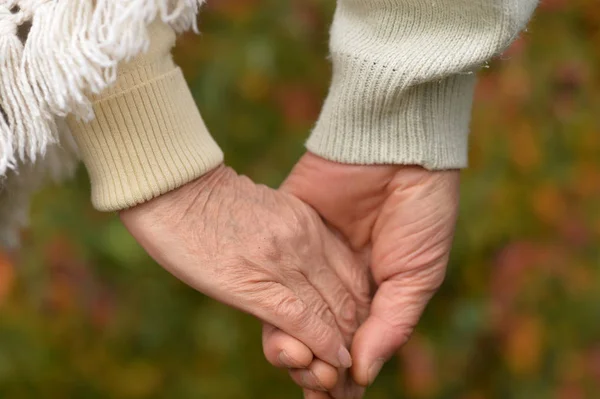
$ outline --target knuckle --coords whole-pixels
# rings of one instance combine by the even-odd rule
[[[444,282],[446,275],[446,269],[445,264],[439,264],[435,265],[431,265],[427,267],[408,274],[414,287],[421,290],[423,293],[434,294]]]
[[[277,244],[278,238],[274,235],[268,234],[261,237],[257,237],[255,241],[247,253],[247,257],[261,264],[271,264],[283,262],[283,255],[285,251],[282,250],[283,247]]]
[[[331,326],[335,326],[336,322],[336,317],[327,304],[321,304],[317,310],[316,309],[315,315],[325,322],[327,325]]]
[[[433,293],[437,291],[441,286],[445,280],[446,276],[446,270],[448,270],[444,267],[439,270],[435,273],[434,274],[431,279],[431,289]]]
[[[336,311],[337,319],[340,325],[340,326],[353,330],[357,327],[357,315],[356,317],[357,308],[356,303],[350,295],[351,294],[345,294],[341,300],[338,303]]]
[[[398,334],[397,332],[394,340],[395,346],[399,348],[403,346],[408,342],[414,331],[414,326],[410,325],[406,325],[401,328],[400,328]]]
[[[214,264],[214,272],[221,280],[226,290],[235,295],[245,297],[249,295],[253,298],[266,290],[277,290],[278,287],[274,281],[274,275],[266,268],[241,256],[232,256],[232,257],[221,259]]]
[[[382,336],[388,337],[390,345],[395,348],[399,348],[408,342],[413,333],[415,328],[415,324],[410,322],[407,323],[405,320],[390,320],[380,319],[383,323],[384,328],[382,332]]]
[[[371,301],[372,291],[371,282],[367,270],[358,270],[358,267],[352,276],[350,290],[356,300],[360,306],[369,306]]]
[[[300,230],[296,227],[296,223],[292,221],[284,223],[278,223],[274,229],[273,242],[274,245],[288,245],[291,243],[296,243],[301,236]]]
[[[308,319],[308,322],[303,323],[301,327],[301,331],[305,332],[311,336],[312,344],[307,346],[312,347],[318,346],[322,348],[328,345],[330,341],[331,333],[334,327],[326,324],[319,321],[320,319],[316,317],[312,317]]]
[[[290,295],[284,295],[276,298],[272,306],[274,313],[279,317],[288,321],[291,325],[291,327],[295,329],[303,327],[309,320],[307,309],[305,304],[297,297]]]

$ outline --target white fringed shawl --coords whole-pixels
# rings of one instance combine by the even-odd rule
[[[169,24],[178,32],[196,28],[196,15],[203,0],[0,0],[0,245],[17,245],[17,230],[26,224],[30,194],[39,189],[48,178],[60,179],[73,172],[77,159],[77,149],[63,119],[70,113],[87,121],[94,117],[89,96],[100,92],[115,82],[118,63],[128,60],[146,50],[149,44],[147,26],[158,17]]]

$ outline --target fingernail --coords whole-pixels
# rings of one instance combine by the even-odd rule
[[[341,367],[346,368],[350,368],[352,365],[352,359],[350,354],[347,349],[343,346],[341,346],[338,352],[338,359],[341,365]]]
[[[281,351],[278,356],[278,361],[279,359],[280,364],[288,368],[294,368],[295,363],[289,356],[285,351]]]
[[[375,361],[370,367],[368,371],[368,377],[369,385],[373,384],[384,364],[384,359],[376,359]]]
[[[321,384],[312,371],[305,371],[303,372],[302,373],[302,378],[301,376],[303,386],[310,389],[322,391],[326,391],[326,390]]]

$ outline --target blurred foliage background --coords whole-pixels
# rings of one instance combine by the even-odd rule
[[[484,70],[477,90],[472,128],[471,168],[464,172],[461,216],[447,282],[433,301],[413,339],[386,368],[366,398],[449,398],[472,399],[503,398],[545,398],[568,399],[600,398],[600,5],[597,0],[544,0],[528,31],[501,57]],[[114,215],[96,213],[90,206],[88,181],[82,169],[74,181],[42,192],[34,203],[31,229],[24,234],[24,246],[16,262],[0,256],[0,398],[254,398],[273,399],[302,397],[285,373],[269,367],[261,354],[260,323],[188,289],[156,265],[132,239]],[[277,186],[303,151],[303,143],[319,112],[328,85],[327,32],[334,5],[333,0],[210,0],[201,17],[202,36],[182,36],[175,56],[185,72],[208,126],[224,149],[229,164],[258,181]]]

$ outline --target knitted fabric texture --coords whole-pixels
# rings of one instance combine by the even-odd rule
[[[433,170],[467,167],[468,135],[476,73],[491,57],[503,51],[518,35],[529,19],[537,4],[536,0],[339,0],[331,30],[330,50],[333,67],[332,83],[319,120],[307,143],[308,150],[331,160],[357,164],[417,164]]]
[[[30,195],[50,179],[59,180],[73,172],[78,156],[77,148],[65,119],[66,115],[74,115],[78,120],[89,121],[95,117],[90,99],[115,83],[119,64],[132,59],[149,48],[148,26],[159,18],[178,32],[196,28],[196,15],[203,0],[0,0],[0,245],[10,246],[17,243],[15,230],[26,224]]]
[[[17,161],[33,162],[46,151],[47,146],[58,141],[58,127],[56,120],[71,113],[85,120],[91,120],[94,116],[89,98],[89,94],[98,94],[115,82],[119,63],[132,58],[149,47],[148,25],[157,18],[169,23],[177,32],[196,28],[196,16],[201,0],[99,0],[95,1],[51,0],[0,0],[0,106],[4,112],[0,122],[0,176],[8,169],[16,169]],[[30,28],[25,37],[18,37],[19,30]]]
[[[189,182],[218,165],[224,157],[204,125],[182,75],[169,56],[175,33],[194,28],[201,0],[0,0],[0,179],[0,230],[22,226],[26,213],[13,211],[17,204],[25,209],[28,195],[42,184],[51,170],[56,178],[72,170],[77,148],[90,176],[93,204],[99,210],[112,211],[134,206]],[[332,84],[321,115],[306,145],[310,151],[333,161],[358,164],[417,164],[433,170],[466,167],[471,104],[476,72],[489,58],[505,49],[526,25],[538,0],[338,0],[331,32],[330,48],[333,67]]]

